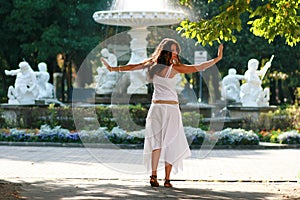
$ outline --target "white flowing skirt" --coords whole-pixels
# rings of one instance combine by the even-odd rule
[[[191,153],[189,147],[184,131],[182,121],[181,113],[178,105],[170,104],[151,104],[146,120],[146,129],[144,147],[144,163],[146,166],[148,172],[152,172],[151,165],[151,159],[152,151],[157,149],[161,149],[160,161],[164,163],[167,162],[173,166],[172,170],[175,175],[178,171],[178,169],[183,170],[183,159],[190,157]]]

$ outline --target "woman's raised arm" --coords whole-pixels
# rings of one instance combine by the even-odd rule
[[[104,65],[110,72],[112,71],[116,71],[120,72],[125,71],[129,71],[140,70],[146,68],[146,66],[147,60],[143,62],[135,64],[130,64],[122,66],[111,67],[107,61],[103,58],[101,58],[101,61]]]
[[[192,73],[205,70],[206,69],[212,66],[221,60],[223,56],[223,44],[221,44],[218,48],[218,56],[215,58],[208,61],[203,62],[199,64],[194,65],[176,64],[173,65],[173,69],[177,71],[179,73]]]

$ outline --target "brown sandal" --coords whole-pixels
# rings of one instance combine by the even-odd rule
[[[152,175],[151,177],[150,175],[150,183],[152,187],[159,187],[159,184],[157,180],[157,176],[156,175]]]
[[[173,186],[170,182],[170,180],[165,180],[164,185],[164,187],[173,187]]]

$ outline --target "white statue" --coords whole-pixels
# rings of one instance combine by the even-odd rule
[[[43,62],[42,62],[38,64],[38,67],[39,71],[34,73],[36,73],[37,84],[39,88],[39,93],[37,98],[39,99],[48,98],[53,98],[54,90],[54,86],[50,83],[49,82],[50,76],[48,72],[47,71],[47,64]]]
[[[257,101],[257,105],[261,107],[265,107],[269,106],[270,94],[270,89],[268,88],[264,88],[263,92],[261,93],[260,94]]]
[[[95,77],[96,87],[95,89],[97,94],[101,94],[110,93],[111,91],[108,87],[108,91],[104,91],[104,86],[103,88],[104,84],[107,82],[107,78],[106,75],[110,72],[104,67],[99,67],[95,70],[97,71],[97,75]]]
[[[179,73],[177,74],[176,74],[174,78],[176,79],[176,90],[179,95],[183,90],[184,88],[181,83],[182,83],[183,78],[182,77]]]
[[[236,69],[232,68],[231,67],[228,71],[228,75],[223,78],[222,81],[222,86],[221,95],[224,100],[230,100],[239,103],[240,101],[240,80],[243,80],[245,76],[241,75],[235,73],[237,73]]]
[[[106,67],[98,67],[97,70],[98,75],[95,77],[96,83],[96,93],[99,94],[111,94],[116,84],[118,76],[117,72],[109,72]],[[118,65],[117,58],[116,56],[108,51],[109,50],[105,48],[101,50],[101,54],[103,58],[104,57],[111,66],[115,67]]]
[[[248,70],[246,71],[244,76],[246,81],[241,87],[240,97],[243,106],[248,106],[253,107],[264,106],[268,105],[269,97],[269,90],[267,89],[263,90],[262,85],[261,87],[263,77],[264,77],[267,71],[271,66],[271,62],[272,62],[274,56],[272,56],[270,60],[265,65],[262,70],[256,70],[258,69],[259,61],[255,59],[250,59],[248,62]]]
[[[8,91],[8,95],[7,95],[9,99],[8,103],[11,104],[34,104],[36,99],[38,95],[38,88],[36,82],[36,76],[30,65],[25,61],[19,63],[19,68],[21,69],[13,70],[5,70],[5,74],[8,75],[12,76],[16,76],[16,78],[14,86],[9,86]]]

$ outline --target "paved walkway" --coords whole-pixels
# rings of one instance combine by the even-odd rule
[[[142,165],[142,150],[85,148],[47,147],[32,147],[0,146],[0,180],[23,183],[21,195],[30,199],[139,199],[151,199],[155,197],[164,198],[188,199],[280,199],[300,197],[300,186],[297,182],[300,171],[300,149],[248,150],[214,150],[210,151],[198,150],[192,150],[193,157],[184,161],[184,169],[172,177],[175,188],[167,189],[162,187],[152,188],[148,186],[148,175]],[[159,179],[164,178],[164,173],[161,167],[159,174]]]

